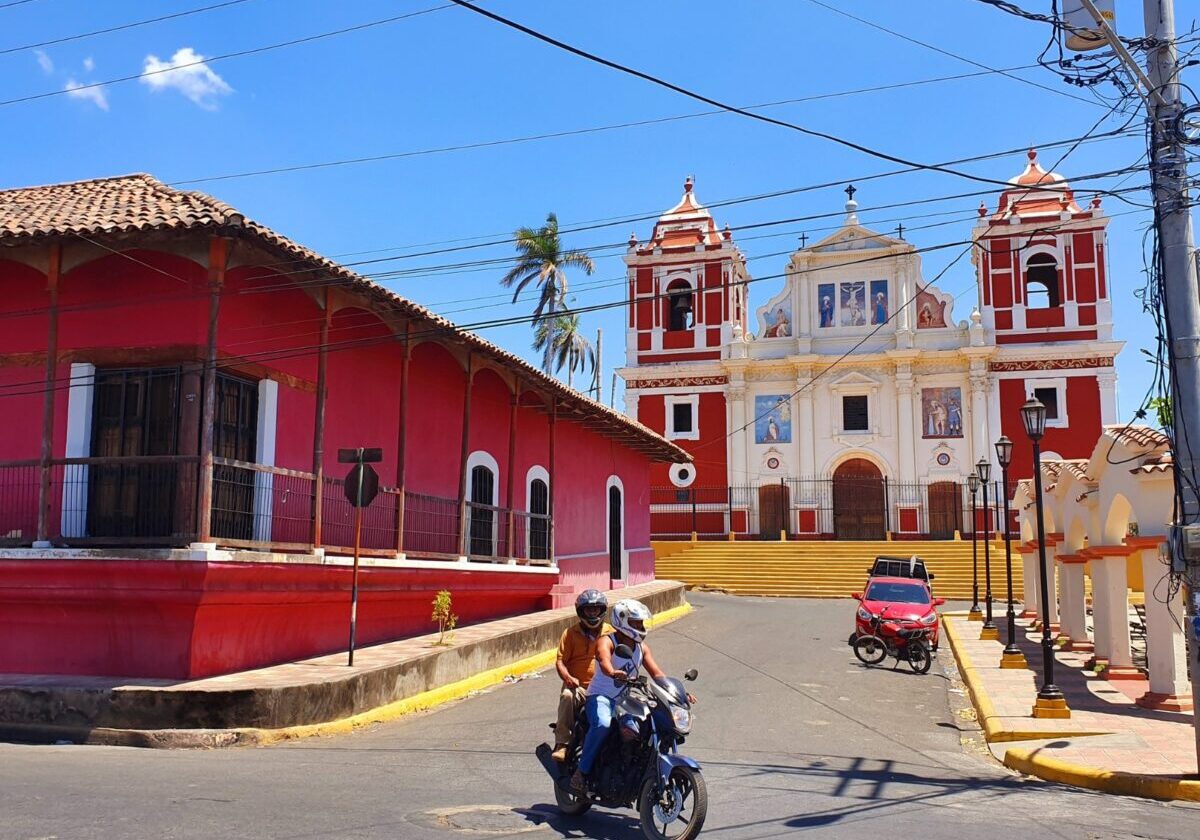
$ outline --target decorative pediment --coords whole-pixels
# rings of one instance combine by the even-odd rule
[[[823,253],[881,249],[886,249],[901,245],[909,245],[906,242],[878,233],[857,223],[844,227],[812,246],[807,250],[814,253]]]
[[[878,380],[859,371],[850,371],[832,381],[829,386],[832,391],[846,390],[877,389],[883,384]]]

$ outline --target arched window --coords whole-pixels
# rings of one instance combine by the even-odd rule
[[[528,502],[530,517],[528,528],[528,560],[550,560],[549,539],[549,493],[548,482],[540,477],[535,477],[530,480],[528,490]]]
[[[610,566],[610,580],[622,580],[626,577],[624,544],[625,538],[624,523],[623,484],[618,476],[610,476],[606,485],[607,505],[607,544]]]
[[[678,331],[691,329],[693,325],[693,294],[689,283],[683,279],[678,279],[671,282],[667,289],[667,316],[665,320],[669,331]]]
[[[1033,309],[1046,309],[1060,306],[1057,262],[1051,254],[1040,253],[1030,257],[1026,264],[1026,278],[1025,289],[1026,307]]]
[[[469,456],[467,464],[468,554],[474,556],[489,557],[496,556],[498,488],[497,479],[499,468],[495,459],[488,452],[476,451]]]

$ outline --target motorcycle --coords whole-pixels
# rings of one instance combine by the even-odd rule
[[[578,793],[571,789],[570,780],[577,769],[588,728],[587,714],[579,715],[569,741],[567,761],[560,763],[553,760],[549,743],[538,746],[536,755],[555,782],[556,804],[566,816],[581,816],[593,806],[637,809],[644,835],[651,840],[691,840],[699,835],[707,814],[707,790],[698,762],[677,752],[692,729],[692,716],[687,690],[681,680],[667,677],[660,682],[627,671],[627,681],[614,703],[612,727],[594,765],[587,793]],[[616,648],[617,655],[629,660],[633,653],[623,644]],[[685,680],[694,681],[698,675],[694,668],[683,675]]]
[[[859,636],[854,642],[854,651],[857,658],[866,665],[878,665],[888,655],[896,657],[896,668],[901,661],[906,661],[914,672],[924,675],[931,669],[932,655],[928,629],[914,622],[904,622],[911,626],[905,626],[901,623],[885,620],[886,608],[878,614],[872,615],[870,622],[871,634]]]

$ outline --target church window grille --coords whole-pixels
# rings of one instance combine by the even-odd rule
[[[842,397],[843,419],[843,430],[848,432],[869,430],[868,396],[864,395],[855,395]]]

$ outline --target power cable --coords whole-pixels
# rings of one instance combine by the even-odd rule
[[[825,140],[879,159],[927,171],[934,171],[978,182],[1009,187],[1008,183],[953,169],[943,165],[921,163],[828,133],[757,113],[725,103],[650,74],[579,48],[463,0],[450,0],[455,4],[564,51],[715,107],[721,108],[753,120],[799,132],[805,135]]]
[[[243,4],[252,0],[227,0],[222,2],[179,12],[108,27],[83,33],[79,33],[15,47],[0,48],[0,55],[4,55],[81,40],[105,34],[132,29],[157,23],[186,17],[231,6]]]

